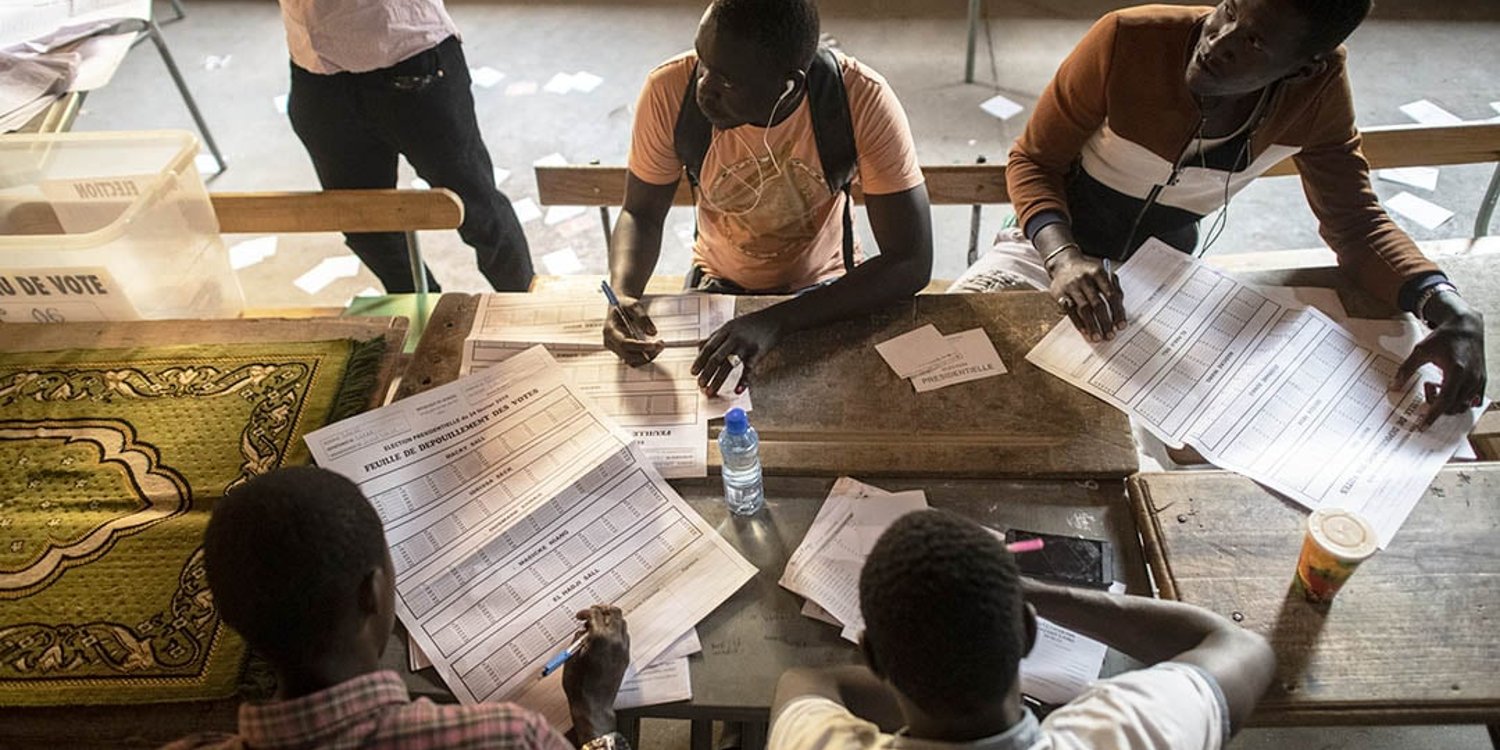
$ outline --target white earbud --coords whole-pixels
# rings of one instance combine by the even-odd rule
[[[795,86],[795,79],[788,79],[782,96],[784,97],[793,93]]]

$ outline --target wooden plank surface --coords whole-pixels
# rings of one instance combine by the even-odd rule
[[[212,193],[210,197],[223,233],[276,233],[345,231],[368,232],[402,232],[414,230],[456,229],[463,221],[463,204],[453,192],[441,188],[425,190],[341,190],[294,192]]]
[[[1430,126],[1418,124],[1385,126],[1362,129],[1362,150],[1372,169],[1500,162],[1500,123],[1475,122],[1448,126]],[[1289,158],[1272,167],[1265,176],[1279,176],[1297,174],[1295,163]]]
[[[1128,421],[1120,411],[1025,362],[1024,355],[1060,319],[1055,304],[1044,293],[1012,292],[999,294],[922,296],[870,316],[788,336],[756,366],[752,421],[760,434],[762,462],[769,473],[830,475],[1119,478],[1136,471],[1137,459]],[[873,349],[874,344],[930,322],[945,334],[984,327],[1009,370],[1008,374],[917,394],[906,381],[897,378]],[[446,294],[438,305],[401,388],[402,395],[457,378],[463,340],[472,324],[478,298]],[[736,299],[740,314],[773,304],[776,299],[742,297]],[[710,465],[717,466],[716,444],[710,443]]]
[[[1025,355],[1062,318],[1055,303],[1043,292],[1009,292],[992,294],[923,295],[868,316],[789,336],[756,364],[752,421],[760,433],[762,461],[773,470],[787,473],[1011,477],[1123,477],[1137,470],[1137,456],[1127,417],[1122,412],[1025,361]],[[944,335],[984,327],[1009,373],[920,394],[893,373],[873,348],[876,344],[931,322]],[[738,298],[738,315],[772,304],[772,298]]]
[[[857,663],[856,647],[840,638],[837,629],[800,615],[802,599],[777,585],[788,558],[800,543],[833,483],[832,478],[770,477],[766,485],[768,511],[750,519],[734,518],[726,512],[718,479],[678,480],[671,482],[690,504],[760,571],[754,579],[697,626],[705,651],[691,659],[693,701],[643,708],[631,713],[645,717],[765,721],[775,682],[787,667]],[[998,530],[1010,528],[1103,539],[1111,543],[1117,575],[1130,593],[1149,595],[1149,586],[1121,480],[1090,482],[931,480],[876,480],[874,484],[888,490],[923,489],[931,505],[956,512]],[[412,674],[401,668],[406,658],[404,639],[397,637],[386,653],[385,664],[407,675],[412,693],[450,701],[449,694],[431,669]],[[1111,673],[1128,669],[1129,660],[1113,651],[1105,669]]]
[[[172,320],[168,321],[89,322],[57,324],[0,324],[0,351],[44,351],[74,349],[93,349],[206,344],[285,342],[385,338],[386,344],[378,386],[371,394],[371,408],[382,403],[388,387],[401,373],[407,361],[401,350],[408,323],[404,318],[369,317],[365,318],[252,319],[203,321]]]
[[[1458,125],[1437,127],[1414,124],[1376,127],[1362,130],[1363,151],[1372,169],[1417,166],[1439,166],[1500,161],[1500,123],[1466,123]],[[618,165],[536,166],[535,171],[540,203],[547,205],[622,206],[628,168]],[[922,165],[930,200],[933,205],[1003,203],[1008,201],[1004,164]],[[673,205],[685,206],[694,204],[687,180],[681,180],[674,196]],[[1265,176],[1297,175],[1295,162],[1289,158],[1272,167]],[[856,187],[855,200],[862,201],[862,194]]]
[[[571,165],[567,166],[539,166],[535,168],[539,200],[544,205],[619,206],[623,203],[627,171],[624,166],[604,165]],[[935,205],[954,204],[990,204],[1008,201],[1003,165],[999,164],[969,165],[923,165],[930,202]],[[680,180],[672,204],[682,206],[693,206],[693,197],[687,180]],[[856,187],[851,193],[857,202],[863,202],[863,192]]]
[[[1254,717],[1257,724],[1360,723],[1496,723],[1500,717],[1500,556],[1494,541],[1500,530],[1500,463],[1445,467],[1390,546],[1362,565],[1329,608],[1316,608],[1291,589],[1307,511],[1236,474],[1218,471],[1139,475],[1130,481],[1131,502],[1138,510],[1148,561],[1163,593],[1233,618],[1270,639],[1278,655],[1278,676]]]

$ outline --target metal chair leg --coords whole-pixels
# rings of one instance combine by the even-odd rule
[[[977,32],[980,13],[981,0],[969,0],[968,15],[968,32],[966,65],[964,83],[974,83],[974,74]]]
[[[181,95],[205,143],[218,163],[218,169],[214,174],[222,174],[227,168],[227,164],[198,108],[164,39],[157,24],[153,20],[146,26],[146,34],[151,38]]]
[[[169,0],[174,13],[174,17],[162,23],[165,24],[175,23],[186,18],[186,12],[181,0]]]
[[[418,237],[416,231],[406,231],[405,236],[408,252],[408,256],[416,302],[416,313],[415,318],[411,323],[411,330],[415,331],[418,337],[425,328],[428,315],[429,284],[424,262],[421,254]]]
[[[967,263],[966,268],[974,265],[978,258],[979,236],[981,228],[982,210],[982,204],[974,203],[971,208],[970,234],[967,255]],[[976,164],[983,164],[988,161],[983,155],[976,158]]]
[[[1491,220],[1500,195],[1500,164],[1497,164],[1486,192],[1482,200],[1475,224],[1474,235],[1476,239],[1487,235],[1490,229]]]

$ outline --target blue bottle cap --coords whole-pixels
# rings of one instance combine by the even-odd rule
[[[743,409],[737,407],[729,410],[725,415],[725,431],[733,435],[741,435],[747,432],[749,425],[747,416]]]

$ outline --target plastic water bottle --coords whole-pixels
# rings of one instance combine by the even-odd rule
[[[759,446],[758,434],[749,424],[746,413],[741,408],[733,408],[725,414],[725,426],[719,435],[718,442],[722,458],[721,472],[723,481],[726,507],[735,515],[746,516],[752,515],[764,507],[764,497],[762,471],[758,450]]]

